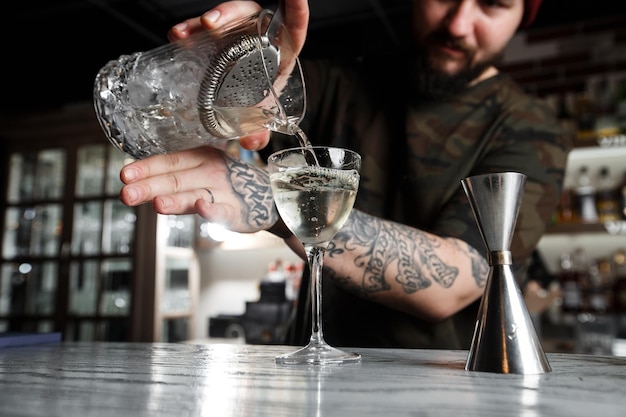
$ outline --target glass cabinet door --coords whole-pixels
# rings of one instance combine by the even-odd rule
[[[196,215],[158,215],[157,220],[158,229],[157,260],[157,289],[155,331],[155,341],[176,342],[195,338],[194,329],[196,301],[199,288],[199,263],[195,249],[194,240],[198,222]]]
[[[3,216],[3,234],[1,242],[0,287],[0,332],[9,331],[26,332],[59,331],[65,340],[128,340],[132,313],[133,297],[136,209],[124,206],[117,197],[120,189],[119,171],[125,162],[124,155],[104,141],[91,144],[35,149],[25,149],[24,145],[11,146],[7,157],[8,165],[5,173],[6,181]]]

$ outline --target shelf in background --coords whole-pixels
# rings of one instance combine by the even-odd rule
[[[566,224],[568,223],[550,225],[545,234],[582,234],[603,233],[607,233],[613,235],[626,235],[626,221],[609,221],[611,222],[599,223],[591,223],[587,224],[577,223]]]
[[[568,156],[567,167],[563,185],[564,189],[571,189],[576,187],[577,174],[583,166],[587,168],[590,175],[595,180],[601,168],[604,167],[608,168],[609,174],[616,186],[620,183],[626,171],[626,167],[624,163],[626,156],[625,135],[617,135],[619,136],[601,138],[598,142],[589,143],[588,146],[580,144],[576,145],[571,151]]]
[[[616,134],[618,135],[606,136],[602,137],[591,140],[584,142],[574,142],[574,150],[604,149],[609,149],[622,148],[626,150],[626,134]]]
[[[551,274],[555,274],[559,271],[560,265],[560,258],[563,253],[571,253],[580,248],[585,250],[588,259],[596,259],[610,257],[617,250],[622,249],[626,249],[626,234],[612,235],[602,232],[580,233],[561,233],[545,234],[538,243],[537,249],[547,269]]]

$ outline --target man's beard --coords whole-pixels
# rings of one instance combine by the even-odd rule
[[[447,99],[467,89],[472,81],[481,75],[486,69],[500,61],[501,54],[487,61],[479,62],[465,67],[453,75],[445,73],[435,68],[431,59],[425,50],[417,49],[414,55],[412,72],[413,86],[413,91],[419,101],[438,101]]]

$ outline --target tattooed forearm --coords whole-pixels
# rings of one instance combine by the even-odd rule
[[[417,266],[414,259],[415,252],[414,237],[407,235],[404,227],[394,223],[383,224],[360,212],[355,210],[351,215],[348,225],[344,226],[349,232],[339,234],[333,243],[335,252],[340,244],[347,250],[355,250],[362,253],[355,258],[355,265],[362,271],[360,292],[371,293],[391,290],[391,286],[385,280],[385,274],[391,266],[396,266],[398,272],[395,279],[402,287],[406,293],[412,293],[430,286],[431,282],[420,274],[420,270]]]
[[[458,250],[464,253],[470,258],[472,277],[479,288],[483,288],[486,284],[489,271],[489,264],[482,254],[470,245],[464,242],[456,241],[455,245]]]
[[[471,246],[467,245],[468,250],[468,254],[471,258],[472,270],[472,275],[478,287],[482,288],[485,287],[489,272],[489,267],[488,263],[482,255],[475,249]]]
[[[384,273],[386,266],[386,260],[390,252],[394,251],[392,242],[388,238],[388,236],[379,234],[378,238],[371,244],[370,249],[365,256],[357,258],[358,262],[363,264],[365,267],[362,280],[364,290],[367,292],[375,292],[390,289],[389,285],[384,281]]]
[[[412,233],[417,240],[420,251],[425,259],[424,266],[428,269],[433,280],[434,280],[447,289],[453,284],[457,277],[459,272],[458,268],[445,264],[441,258],[436,253],[435,248],[440,246],[435,239],[430,238],[424,233],[417,232]]]
[[[402,285],[403,289],[406,293],[413,293],[421,289],[427,288],[431,286],[431,282],[423,277],[423,275],[419,273],[412,256],[415,251],[414,241],[409,240],[399,239],[398,244],[399,248],[398,267],[398,273],[395,279],[398,283]]]
[[[378,222],[369,222],[363,218],[364,214],[355,210],[352,212],[347,224],[344,227],[335,237],[327,253],[331,256],[335,256],[344,251],[350,251],[360,253],[355,259],[354,264],[362,273],[360,281],[360,293],[370,293],[390,289],[389,285],[384,281],[385,261],[385,252],[389,250],[393,250],[393,245],[386,239],[381,237],[377,226]]]
[[[427,233],[392,222],[382,222],[354,209],[348,222],[335,238],[327,252],[329,256],[337,256],[348,251],[355,253],[354,265],[360,273],[359,293],[370,294],[391,290],[391,286],[386,277],[391,270],[397,271],[393,278],[402,288],[405,293],[410,294],[429,287],[435,282],[444,288],[451,288],[458,278],[460,273],[459,267],[445,262],[440,253],[441,241]],[[463,243],[456,243],[456,248],[467,254],[471,261],[473,277],[479,286],[485,286],[487,266],[480,253]],[[345,287],[349,281],[344,276],[340,283]],[[338,277],[333,273],[332,277]]]
[[[273,209],[273,202],[267,173],[260,169],[238,160],[229,158],[227,162],[229,169],[229,174],[234,192],[239,195],[241,199],[246,203],[242,205],[245,211],[242,215],[250,225],[257,227],[261,227],[274,224],[277,219],[277,215]]]
[[[368,295],[360,286],[353,284],[349,276],[340,276],[335,270],[325,266],[323,268],[323,275],[325,279],[329,279],[340,286],[349,291],[362,297],[366,298]]]

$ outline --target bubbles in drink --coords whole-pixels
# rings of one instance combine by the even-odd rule
[[[282,172],[283,176],[274,178],[279,178],[293,190],[300,190],[309,189],[314,187],[329,188],[339,188],[356,191],[359,183],[359,174],[357,170],[339,170],[331,168],[314,166],[308,167],[288,169]]]
[[[355,200],[359,182],[359,175],[357,170],[340,170],[315,166],[305,166],[274,173],[270,176],[276,204],[282,218],[286,224],[303,243],[320,244],[330,241],[347,219],[352,209]]]

